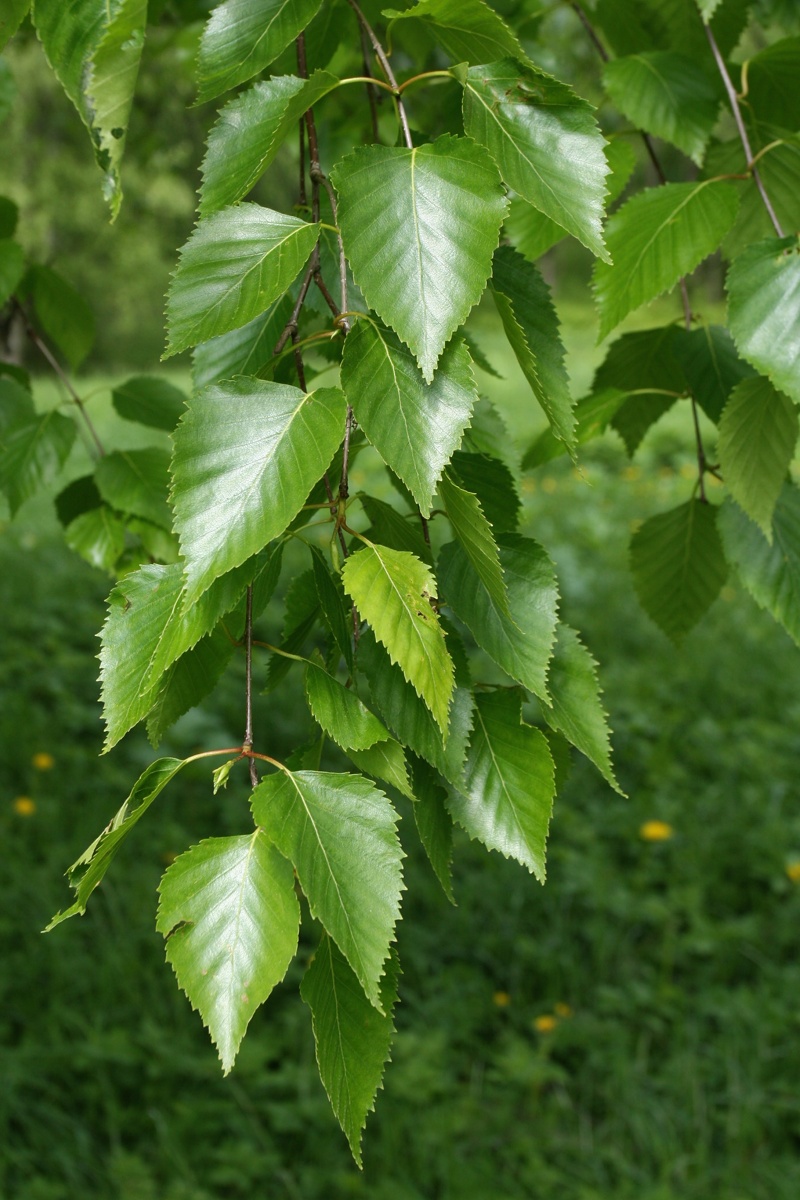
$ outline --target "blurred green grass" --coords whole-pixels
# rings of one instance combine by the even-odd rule
[[[797,934],[800,890],[786,869],[800,859],[798,656],[787,637],[730,581],[704,623],[677,652],[636,606],[625,567],[631,523],[690,494],[694,472],[688,413],[679,406],[650,433],[638,463],[630,465],[613,433],[586,448],[580,475],[567,460],[554,461],[524,482],[525,529],[544,543],[558,562],[564,618],[580,629],[601,666],[619,774],[628,799],[613,794],[579,758],[554,816],[545,889],[512,864],[457,837],[455,875],[458,909],[449,907],[417,846],[408,807],[402,808],[410,887],[398,938],[403,974],[396,1046],[366,1137],[364,1174],[355,1170],[316,1076],[309,1020],[295,988],[314,939],[305,933],[297,965],[252,1024],[235,1071],[224,1080],[199,1019],[175,988],[154,923],[156,880],[170,857],[204,836],[242,831],[249,821],[244,779],[213,799],[208,772],[198,768],[167,792],[121,855],[86,915],[43,939],[38,932],[68,895],[61,873],[113,814],[152,752],[138,732],[101,760],[95,653],[107,582],[62,548],[47,502],[29,504],[0,540],[0,587],[6,650],[0,670],[0,829],[7,900],[0,919],[4,963],[0,984],[0,1195],[9,1200],[218,1200],[261,1195],[280,1200],[790,1200],[800,1194]],[[184,717],[161,751],[170,754],[241,735],[241,677],[235,668],[212,706]],[[542,422],[525,384],[503,354],[503,382],[483,377],[521,450]],[[279,752],[309,730],[300,691],[290,676],[286,698],[259,697],[256,720]],[[579,309],[566,311],[565,337],[575,392],[584,390],[597,357],[591,320]],[[107,378],[93,380],[92,413],[109,439],[137,435],[110,410]],[[490,357],[501,345],[497,324],[481,313],[475,335]],[[655,819],[671,826],[671,838],[646,841],[640,827]],[[77,451],[66,468],[70,478],[86,470]],[[39,402],[53,403],[56,392],[43,383]],[[48,771],[33,763],[44,752],[55,760]]]

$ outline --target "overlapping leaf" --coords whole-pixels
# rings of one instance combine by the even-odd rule
[[[592,106],[575,94],[569,87],[531,65],[510,58],[471,68],[462,80],[464,87],[463,112],[466,133],[488,148],[510,188],[581,241],[595,254],[608,261],[601,229],[608,165],[603,152],[604,140],[593,116]]]
[[[269,65],[312,20],[320,7],[321,0],[227,0],[214,9],[203,32],[198,58],[199,103],[205,102],[250,79]]]
[[[655,623],[674,641],[680,642],[706,612],[716,598],[727,576],[727,568],[717,527],[718,509],[697,499],[693,499],[674,509],[650,518],[632,535],[630,555],[634,585],[642,606]]]
[[[146,722],[147,736],[153,746],[157,747],[168,729],[182,716],[201,702],[216,686],[235,651],[235,647],[228,636],[221,630],[214,630],[186,652],[168,668],[158,685]]]
[[[397,23],[409,18],[420,20],[455,63],[491,63],[507,57],[523,57],[523,51],[517,38],[499,14],[482,0],[419,0],[414,6],[403,11],[389,9],[383,14]]]
[[[506,205],[499,173],[487,151],[468,139],[444,135],[432,143],[412,149],[378,146],[362,147],[335,165],[331,176],[339,195],[339,219],[347,258],[366,301],[412,350],[427,382],[431,381],[444,346],[481,296],[490,273],[492,255],[497,245]]]
[[[484,513],[496,534],[517,530],[521,505],[514,476],[506,463],[486,453],[476,453],[458,450],[452,458],[451,470],[460,485],[477,495]]]
[[[174,969],[178,983],[202,1018],[216,1046],[225,1075],[231,1070],[242,1038],[254,1013],[283,978],[297,950],[300,915],[291,866],[259,828],[249,836],[208,838],[179,856],[166,871],[159,886],[160,897],[156,927],[166,938],[166,957]]]
[[[311,661],[307,665],[305,675],[305,687],[308,704],[315,719],[327,734],[344,750],[364,750],[389,738],[389,733],[379,720],[371,713],[352,690],[345,687],[325,671],[324,667]]]
[[[783,488],[773,513],[771,545],[758,527],[729,499],[722,505],[719,514],[719,525],[726,558],[736,569],[742,583],[762,609],[767,610],[800,647],[800,489],[787,483]]]
[[[30,0],[7,0],[0,18],[0,50],[3,49],[24,19],[30,6]]]
[[[166,380],[153,376],[136,376],[115,387],[112,391],[112,402],[118,414],[128,420],[171,433],[185,410],[186,400],[184,393]]]
[[[759,242],[749,247],[732,264],[727,277],[729,326],[738,350],[743,357],[771,380],[775,387],[800,403],[800,235]]]
[[[369,544],[347,559],[342,572],[344,586],[362,616],[373,629],[377,638],[388,650],[391,660],[399,665],[405,677],[429,708],[446,740],[449,720],[449,709],[454,683],[454,669],[436,613],[430,602],[436,599],[436,582],[429,568],[411,554]]]
[[[335,1114],[348,1139],[353,1156],[358,1166],[362,1166],[361,1139],[368,1112],[373,1110],[376,1095],[380,1086],[394,1031],[392,1011],[396,1002],[399,965],[396,954],[392,955],[381,983],[381,1011],[377,1011],[366,998],[358,980],[330,937],[324,936],[302,981],[301,996],[311,1010],[319,1073]]]
[[[455,905],[451,876],[453,829],[452,819],[446,806],[447,791],[433,768],[421,758],[414,758],[412,766],[414,791],[416,802],[413,807],[414,817],[419,836],[432,867],[448,899]]]
[[[25,500],[34,495],[55,477],[65,462],[74,442],[76,431],[74,422],[56,411],[52,410],[25,420],[15,420],[3,431],[0,443],[0,488],[7,497],[13,515]]]
[[[186,560],[187,604],[193,603],[216,578],[239,565],[283,531],[302,506],[313,485],[323,476],[343,436],[346,404],[342,392],[332,387],[307,394],[293,387],[242,378],[211,387],[195,397],[175,433],[173,462],[175,525]]]
[[[519,861],[543,883],[545,878],[546,841],[554,795],[554,768],[547,741],[540,731],[521,723],[521,697],[517,692],[499,691],[477,697],[475,727],[467,760],[464,792],[450,791],[447,803],[452,816],[469,834],[487,846]]]
[[[718,451],[723,478],[732,496],[752,520],[762,529],[768,541],[772,540],[771,524],[773,511],[787,474],[798,438],[798,416],[795,406],[765,378],[758,376],[741,381],[732,392],[721,417],[719,432]]]
[[[681,369],[692,395],[710,419],[717,423],[733,388],[740,382],[754,373],[752,368],[739,357],[732,339],[727,329],[723,326],[705,324],[694,330],[674,329],[671,341],[672,352]]]
[[[27,271],[25,280],[32,299],[37,323],[46,336],[64,356],[74,371],[79,367],[91,349],[95,336],[95,322],[92,310],[80,294],[60,275],[48,267],[37,265]]]
[[[362,750],[351,749],[347,751],[348,756],[360,772],[393,787],[410,800],[414,800],[408,773],[403,747],[391,737]]]
[[[193,356],[193,378],[195,389],[199,391],[214,383],[240,375],[256,376],[272,361],[274,349],[291,314],[292,301],[290,296],[284,294],[259,315],[240,328],[218,336],[197,346]]]
[[[243,326],[270,308],[289,287],[309,257],[318,238],[318,225],[249,203],[221,209],[200,222],[183,248],[168,294],[166,311],[169,339],[165,357]]]
[[[445,466],[460,443],[478,397],[470,357],[463,343],[455,339],[445,348],[432,382],[427,384],[413,357],[393,332],[361,320],[346,338],[342,364],[342,387],[361,427],[386,462],[411,491],[423,515],[429,517],[434,493]]]
[[[731,227],[736,216],[738,200],[734,185],[723,181],[702,181],[694,183],[672,183],[637,194],[609,219],[606,236],[614,266],[600,262],[595,264],[594,285],[600,316],[600,338],[605,337],[631,312],[671,288],[717,248]]]
[[[800,35],[782,39],[766,47],[752,57],[747,64],[747,104],[754,111],[756,116],[792,131],[800,129],[800,97],[797,86],[798,73],[800,69]]]
[[[440,495],[455,535],[491,598],[501,612],[510,617],[506,587],[500,563],[499,551],[490,525],[483,513],[477,496],[459,487],[446,471],[439,485]]]
[[[101,496],[111,507],[126,513],[140,516],[165,529],[171,529],[172,516],[167,500],[169,481],[169,452],[153,446],[138,450],[114,451],[105,455],[98,463],[95,472],[95,477]]]
[[[0,305],[5,305],[17,286],[22,277],[25,265],[25,257],[21,246],[10,238],[1,238],[0,243]]]
[[[706,145],[716,122],[720,97],[703,67],[687,56],[667,50],[658,50],[624,57],[607,62],[603,74],[605,87],[612,100],[635,126],[673,143],[700,166]]]
[[[252,793],[253,817],[294,866],[311,910],[348,960],[372,1006],[383,1010],[381,981],[398,917],[402,886],[401,865],[402,853],[395,829],[397,817],[386,796],[361,776],[313,771],[281,772],[266,777]]]

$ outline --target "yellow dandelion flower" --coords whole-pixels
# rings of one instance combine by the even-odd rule
[[[36,804],[29,796],[18,796],[13,803],[14,811],[20,816],[27,817],[32,815],[36,809]]]
[[[32,759],[33,768],[39,771],[47,771],[52,769],[55,764],[55,759],[49,752],[37,752]]]
[[[662,841],[670,839],[674,833],[673,827],[666,822],[659,820],[649,820],[641,825],[639,832],[641,839],[648,841]]]
[[[542,1014],[534,1018],[533,1025],[537,1032],[542,1033],[549,1033],[554,1030],[558,1023],[557,1017],[551,1014]]]
[[[573,1011],[570,1005],[563,1002],[559,1002],[554,1005],[554,1010],[557,1016],[561,1018],[567,1018],[571,1016]]]
[[[492,995],[493,1003],[498,1007],[507,1007],[510,1003],[511,998],[508,992],[502,991],[497,991]]]
[[[800,859],[795,859],[787,864],[785,869],[788,877],[793,883],[800,883]]]

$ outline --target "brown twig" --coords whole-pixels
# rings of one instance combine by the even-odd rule
[[[394,90],[398,114],[405,142],[408,149],[413,149],[413,142],[404,105],[399,93],[397,81],[385,51],[378,38],[358,4],[356,0],[346,0],[355,14],[363,31],[369,40],[388,82]]]
[[[246,663],[246,686],[245,690],[246,710],[246,724],[242,748],[244,754],[252,753],[253,739],[252,700],[252,615],[253,589],[252,584],[247,587],[246,602],[245,649]],[[254,758],[250,755],[250,776],[252,787],[258,786],[258,776]]]

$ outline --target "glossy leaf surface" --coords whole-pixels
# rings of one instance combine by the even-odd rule
[[[800,236],[759,242],[751,246],[733,262],[727,276],[728,308],[730,330],[740,354],[793,400],[800,403]]]
[[[268,66],[311,21],[320,7],[321,0],[228,0],[214,9],[203,32],[198,58],[199,103],[210,100],[248,80]]]

